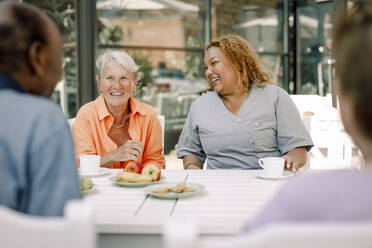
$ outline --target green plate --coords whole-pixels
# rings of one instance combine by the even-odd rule
[[[150,195],[158,198],[167,199],[173,199],[189,197],[199,193],[206,188],[205,187],[205,186],[201,184],[195,183],[186,183],[186,187],[190,187],[195,189],[195,191],[193,192],[177,193],[173,192],[169,192],[166,194],[154,193],[153,191],[159,188],[170,187],[174,187],[179,183],[164,183],[160,184],[154,185],[144,188],[144,192]]]
[[[157,183],[164,181],[165,177],[163,176],[161,176],[159,181],[147,182],[136,183],[122,182],[118,182],[115,176],[113,177],[110,178],[110,179],[115,185],[123,187],[142,187],[151,185],[155,184],[159,184]]]

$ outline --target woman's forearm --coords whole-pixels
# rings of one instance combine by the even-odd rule
[[[190,154],[189,155],[185,155],[183,158],[183,163],[184,169],[202,169],[203,167],[203,165],[199,158],[197,156]]]

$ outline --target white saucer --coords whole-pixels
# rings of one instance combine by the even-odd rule
[[[78,170],[79,175],[82,176],[87,176],[94,177],[99,176],[110,173],[109,169],[110,170],[111,169],[103,168],[98,169],[98,171],[94,173],[83,173],[80,171],[80,167]]]
[[[284,179],[289,178],[295,175],[293,172],[285,170],[283,175],[281,176],[268,176],[264,175],[264,171],[263,170],[259,170],[261,171],[258,171],[256,177],[263,179],[276,180]]]

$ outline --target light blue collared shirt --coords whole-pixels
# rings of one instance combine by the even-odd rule
[[[5,205],[15,210],[29,214],[44,216],[62,216],[65,203],[71,199],[81,198],[72,140],[69,127],[59,107],[47,99],[25,93],[18,83],[13,78],[0,73],[0,192],[0,204]]]

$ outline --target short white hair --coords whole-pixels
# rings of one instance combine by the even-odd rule
[[[140,67],[135,63],[131,56],[126,53],[127,52],[119,51],[107,51],[97,57],[96,64],[98,72],[98,76],[100,77],[102,70],[107,62],[111,61],[112,62],[125,68],[132,73],[133,73],[134,77],[137,79],[139,75],[138,71]]]

